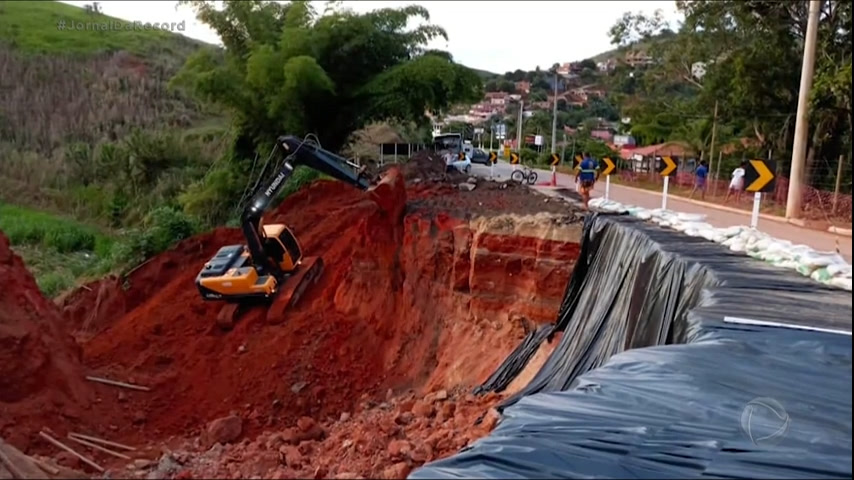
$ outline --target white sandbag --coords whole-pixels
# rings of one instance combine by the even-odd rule
[[[690,227],[690,224],[676,220],[671,223],[671,228],[676,231],[680,232],[684,232],[686,229]]]
[[[851,278],[852,274],[852,265],[845,263],[834,263],[826,267],[831,276],[838,277],[846,277]]]
[[[813,250],[804,254],[799,256],[798,260],[802,265],[807,266],[814,267],[813,270],[823,267],[826,267],[832,264],[845,263],[844,259],[836,253],[824,252],[817,252]]]
[[[729,249],[732,251],[737,252],[743,252],[746,250],[746,246],[743,240],[739,239],[738,240],[733,242],[729,245]]]
[[[732,226],[725,228],[719,230],[721,234],[728,238],[738,235],[745,229],[741,226]]]
[[[850,278],[839,277],[835,277],[829,280],[827,284],[834,287],[841,288],[848,291],[852,291],[852,279]]]
[[[684,213],[678,212],[680,213],[676,213],[677,218],[685,222],[703,222],[707,216],[703,214],[694,214]]]
[[[833,275],[829,273],[826,267],[822,268],[819,268],[813,271],[810,277],[814,280],[822,283],[826,283],[833,278]]]

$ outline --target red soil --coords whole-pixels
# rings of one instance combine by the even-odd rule
[[[42,296],[32,276],[26,269],[21,259],[10,250],[8,239],[0,232],[0,278],[4,279],[0,293],[0,436],[17,445],[26,446],[29,441],[28,431],[37,430],[45,426],[45,418],[51,418],[50,424],[58,428],[86,415],[85,409],[93,399],[91,388],[83,379],[80,357],[80,349],[71,337],[61,329],[62,320],[56,307]]]
[[[248,312],[230,332],[215,328],[215,316],[222,304],[201,300],[193,281],[204,262],[223,245],[243,242],[238,230],[222,228],[187,240],[138,268],[124,280],[105,278],[71,294],[61,302],[65,319],[83,341],[84,363],[91,374],[150,387],[152,391],[140,392],[101,385],[85,385],[99,396],[90,409],[97,422],[82,418],[77,430],[141,446],[153,440],[198,435],[210,420],[235,413],[243,419],[243,437],[252,439],[259,433],[290,428],[303,415],[330,426],[342,412],[356,412],[364,399],[398,398],[408,390],[469,389],[485,379],[535,323],[553,321],[578,251],[578,244],[476,231],[463,219],[430,209],[425,203],[403,215],[406,194],[425,200],[441,190],[443,206],[454,202],[470,206],[465,196],[475,192],[448,191],[419,184],[403,192],[401,182],[387,183],[368,196],[339,182],[320,181],[289,197],[266,221],[287,223],[300,239],[307,256],[321,255],[326,266],[324,275],[282,319],[265,322],[263,308]],[[518,200],[509,204],[527,213],[543,200],[513,193]],[[383,472],[375,465],[360,472]],[[493,196],[506,195],[506,189],[495,190]],[[297,465],[288,476],[307,467]],[[473,420],[466,414],[457,423]]]

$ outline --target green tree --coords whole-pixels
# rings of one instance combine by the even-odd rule
[[[391,119],[402,122],[426,123],[425,111],[440,112],[455,104],[476,101],[482,97],[482,81],[474,71],[454,63],[448,53],[425,50],[425,45],[434,38],[447,37],[443,28],[427,23],[411,29],[407,26],[419,20],[429,23],[429,14],[423,7],[385,8],[362,14],[337,10],[334,5],[319,15],[306,0],[284,3],[257,0],[247,1],[228,0],[218,9],[213,1],[183,1],[195,9],[198,19],[218,33],[226,49],[221,59],[204,49],[190,59],[172,82],[173,86],[186,89],[199,98],[225,107],[232,114],[236,135],[228,161],[224,167],[240,179],[245,177],[255,153],[267,150],[277,136],[285,133],[301,136],[314,132],[327,150],[340,150],[353,132],[375,121]],[[233,196],[243,187],[244,181],[222,182],[223,173],[213,172],[208,176],[223,189],[212,197]],[[206,182],[201,182],[189,196],[205,197]],[[208,202],[202,202],[196,208],[205,209]]]
[[[771,2],[767,1],[746,2],[734,1],[678,1],[677,6],[685,19],[679,31],[671,34],[661,17],[626,14],[611,30],[613,44],[626,46],[639,41],[657,61],[651,68],[629,72],[636,78],[623,82],[621,90],[627,97],[624,113],[632,118],[632,133],[644,141],[686,138],[685,123],[711,118],[717,103],[719,129],[730,130],[734,135],[752,137],[760,142],[763,150],[773,150],[785,171],[790,155],[799,88],[802,51],[807,21],[808,1]],[[811,99],[810,133],[807,171],[829,178],[836,163],[818,162],[817,158],[834,159],[841,153],[850,152],[851,122],[851,2],[825,1],[822,5],[814,92]],[[695,75],[694,66],[700,64],[705,67],[705,75]]]

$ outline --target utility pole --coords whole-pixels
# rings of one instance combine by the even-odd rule
[[[813,82],[816,47],[821,0],[810,0],[808,20],[804,49],[796,122],[785,217],[787,219],[797,218],[801,215],[802,197],[802,183],[804,178],[806,149],[809,127],[809,99]]]
[[[520,100],[519,112],[517,124],[517,150],[521,153],[522,143],[522,125],[523,121],[524,101]]]
[[[716,130],[718,114],[718,101],[716,100],[714,105],[713,122],[711,136],[710,151],[709,158],[710,162],[714,162],[714,152],[716,140]],[[714,179],[716,180],[715,184],[717,184],[718,177]]]
[[[843,172],[843,168],[845,156],[840,154],[838,162],[838,167],[832,203],[832,215],[835,215],[837,211],[838,199],[840,193],[841,185],[841,177]]]
[[[554,92],[553,119],[551,139],[551,152],[552,154],[556,153],[556,131],[557,121],[558,81],[558,76],[556,70],[554,73]]]

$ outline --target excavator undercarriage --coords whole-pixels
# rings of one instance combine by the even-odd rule
[[[296,306],[305,292],[319,281],[324,271],[324,263],[322,258],[318,256],[304,258],[296,271],[286,277],[283,283],[277,288],[277,292],[268,298],[258,299],[254,301],[247,299],[229,302],[221,308],[216,320],[217,325],[224,330],[230,330],[247,310],[256,306],[266,307],[266,323],[275,324],[283,321],[287,310]]]

